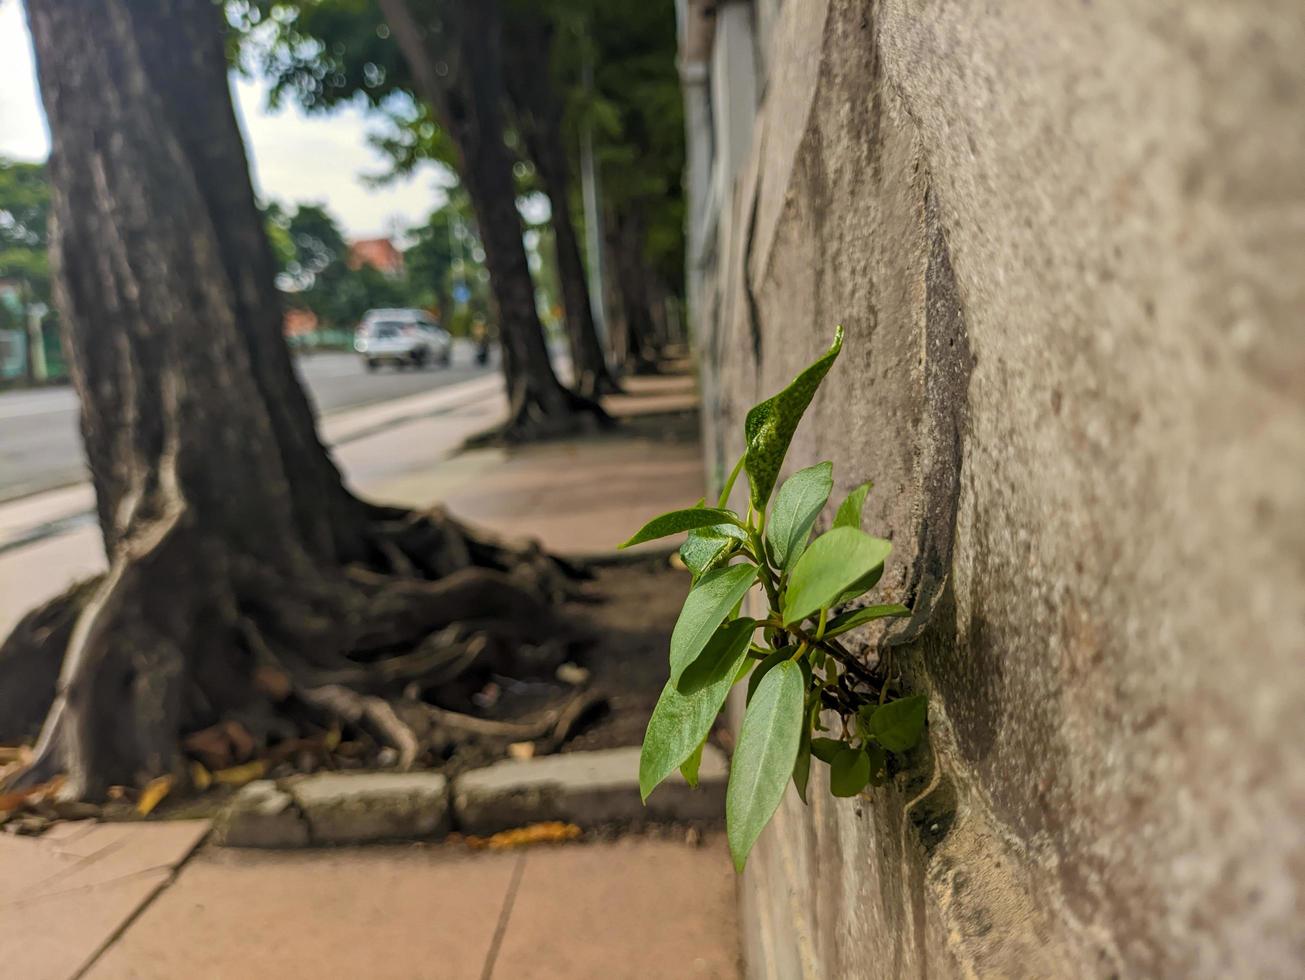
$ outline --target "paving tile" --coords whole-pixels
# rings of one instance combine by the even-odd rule
[[[689,980],[693,978],[732,979],[740,976],[734,875],[723,836],[711,836],[701,847],[633,837],[610,843],[531,850],[528,855],[493,973],[493,980]]]
[[[0,953],[5,975],[34,980],[69,977],[77,973],[170,878],[174,867],[186,858],[208,830],[207,820],[149,824],[95,824],[83,822],[57,826],[42,838],[0,836]]]
[[[479,979],[518,854],[462,854],[445,848],[401,847],[279,853],[213,849],[199,853],[86,975],[93,980],[218,980],[286,980],[334,978],[472,980]]]

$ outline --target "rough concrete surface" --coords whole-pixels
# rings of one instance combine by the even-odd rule
[[[295,804],[307,820],[310,841],[320,844],[340,844],[392,839],[417,839],[438,835],[448,828],[448,782],[441,774],[426,772],[401,773],[371,772],[367,773],[321,773],[292,782],[287,786]]]
[[[738,455],[743,413],[826,347],[836,322],[847,325],[846,348],[795,439],[788,469],[834,460],[835,497],[872,478],[865,524],[895,543],[880,595],[917,603],[919,635],[893,652],[908,684],[931,695],[930,747],[892,787],[868,800],[787,799],[750,861],[743,894],[749,974],[759,977],[1295,977],[1305,973],[1305,670],[1305,274],[1305,20],[1296,1],[1052,0],[1039,4],[814,1],[780,6],[763,57],[769,76],[749,157],[726,206],[695,326],[710,361],[704,373],[709,473],[722,473]],[[884,637],[866,633],[868,656]]]
[[[720,820],[723,814],[727,767],[722,753],[710,744],[705,748],[699,772],[699,787],[691,788],[678,773],[653,792],[646,805],[641,803],[638,783],[639,747],[586,752],[577,752],[525,760],[508,760],[464,774],[454,783],[453,804],[457,827],[474,834],[491,833],[537,821],[560,820],[591,827],[613,822],[675,820]]]
[[[307,820],[297,807],[290,793],[279,788],[275,782],[268,780],[257,780],[242,787],[214,822],[212,842],[219,845],[234,847],[285,848],[306,846],[309,842],[309,829]]]

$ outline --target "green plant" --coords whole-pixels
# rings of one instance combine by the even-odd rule
[[[811,541],[813,527],[832,490],[832,464],[826,461],[799,471],[774,490],[777,477],[797,425],[842,347],[841,326],[830,349],[779,393],[751,409],[745,419],[745,451],[729,477],[714,508],[699,504],[649,520],[623,547],[687,531],[680,555],[694,578],[669,642],[670,677],[650,718],[641,753],[640,785],[643,798],[677,769],[695,786],[703,745],[733,685],[747,682],[746,708],[733,759],[727,793],[727,836],[736,867],[741,870],[755,841],[776,810],[791,777],[804,803],[812,756],[829,766],[831,793],[846,798],[887,780],[887,754],[906,752],[920,739],[926,720],[926,699],[920,695],[889,700],[887,672],[866,669],[837,637],[872,620],[910,614],[902,604],[880,604],[838,611],[876,586],[892,545],[861,530],[862,506],[871,484],[856,487],[839,506],[831,528]],[[749,476],[749,506],[742,517],[725,506],[741,469]],[[760,585],[768,608],[759,620],[740,614],[745,596]],[[836,737],[822,736],[822,709],[837,712],[842,726]]]

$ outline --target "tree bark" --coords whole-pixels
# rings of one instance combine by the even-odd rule
[[[36,643],[62,662],[55,699],[46,716],[27,783],[63,770],[69,795],[94,795],[113,783],[138,783],[176,766],[178,736],[235,713],[270,735],[287,709],[285,690],[261,680],[269,669],[285,677],[300,710],[343,702],[320,694],[323,683],[369,689],[416,680],[434,659],[446,674],[445,648],[463,653],[468,630],[442,639],[431,634],[469,619],[477,636],[536,637],[553,624],[547,604],[564,590],[557,566],[536,550],[512,548],[476,535],[439,513],[417,515],[364,503],[349,493],[315,433],[312,410],[296,379],[283,339],[271,257],[257,214],[226,78],[220,8],[208,0],[145,4],[130,0],[29,0],[28,10],[52,144],[52,264],[109,567],[105,575],[28,618],[0,649],[0,666],[32,664],[23,645]],[[402,655],[432,643],[438,648],[413,662]]]
[[[504,141],[504,96],[500,13],[495,0],[440,5],[438,25],[418,22],[406,0],[379,0],[379,5],[412,72],[419,94],[429,103],[459,149],[459,172],[475,211],[503,340],[505,373],[509,390],[510,412],[504,435],[513,440],[560,434],[609,420],[597,404],[562,387],[553,371],[535,301],[534,287],[524,246],[512,169],[514,158]]]
[[[624,353],[627,369],[634,374],[657,373],[660,354],[656,326],[652,315],[648,284],[648,271],[643,256],[643,222],[635,212],[615,212],[611,219],[608,239],[615,269],[616,290],[619,297],[625,334]]]
[[[620,389],[610,373],[597,333],[581,253],[570,210],[570,164],[563,139],[563,113],[550,76],[551,24],[523,9],[514,15],[509,29],[510,55],[507,64],[507,88],[517,125],[550,202],[558,270],[577,390],[588,398]]]

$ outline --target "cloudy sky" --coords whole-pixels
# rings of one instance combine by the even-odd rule
[[[350,238],[377,236],[421,222],[443,199],[439,172],[429,167],[407,180],[375,190],[364,185],[359,176],[384,170],[382,157],[366,144],[367,118],[361,109],[351,108],[325,116],[307,116],[291,105],[270,112],[265,106],[265,88],[260,82],[241,79],[235,85],[237,109],[242,118],[256,185],[264,195],[283,200],[324,202],[340,221]],[[36,87],[30,40],[21,3],[16,0],[0,0],[0,155],[31,161],[43,160],[49,152],[48,134]]]

